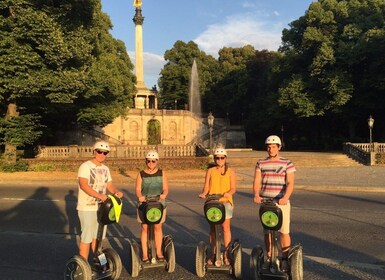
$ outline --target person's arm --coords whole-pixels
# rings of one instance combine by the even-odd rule
[[[253,191],[254,197],[253,199],[255,203],[261,203],[262,201],[262,199],[259,194],[260,193],[262,177],[261,172],[262,171],[257,168],[255,170],[253,186]]]
[[[103,202],[107,199],[107,195],[103,194],[101,194],[92,189],[93,188],[89,185],[88,180],[87,178],[79,177],[79,185],[82,190],[87,194],[90,196],[100,200]]]
[[[160,194],[160,199],[162,200],[166,199],[167,196],[169,191],[168,180],[168,178],[164,170],[162,170],[162,176],[163,188],[161,196]]]
[[[123,193],[116,188],[113,184],[111,180],[110,182],[107,183],[107,188],[109,192],[118,197],[121,198],[123,197]]]
[[[295,176],[295,172],[291,172],[286,174],[286,188],[285,195],[279,200],[279,204],[282,205],[286,205],[290,197],[294,190],[294,184]]]
[[[145,197],[142,195],[141,191],[142,185],[141,187],[142,183],[142,178],[139,172],[136,179],[135,192],[137,197],[140,202],[141,202],[145,201]]]
[[[232,196],[236,191],[236,175],[235,171],[231,169],[230,172],[230,190],[228,192],[224,193],[224,197],[226,198]]]
[[[211,169],[211,168],[207,170],[205,178],[205,183],[202,191],[199,195],[200,198],[205,198],[208,193],[209,193],[210,185]]]

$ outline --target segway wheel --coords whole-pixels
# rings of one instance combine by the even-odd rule
[[[176,264],[175,255],[175,250],[173,242],[171,241],[165,249],[165,255],[167,263],[166,267],[166,271],[170,273],[174,272]]]
[[[302,247],[300,246],[296,246],[291,253],[289,258],[291,274],[291,279],[294,280],[303,280],[303,262]]]
[[[110,280],[114,280],[118,279],[121,273],[122,269],[122,264],[120,256],[116,253],[116,251],[111,248],[106,248],[104,249],[103,250],[104,255],[105,254],[109,268],[109,269],[111,272]]]
[[[198,277],[204,277],[206,272],[205,264],[206,260],[207,248],[206,244],[202,241],[198,244],[196,251],[196,263],[195,261],[196,269],[196,273]]]
[[[258,246],[252,249],[250,260],[250,271],[251,279],[254,280],[258,280],[262,279],[262,266],[264,262],[264,254],[263,250],[261,246],[257,245]]]
[[[76,255],[68,260],[66,263],[66,267],[64,275],[64,279],[67,280],[88,280],[92,278],[92,272],[91,268],[89,264],[82,256],[78,255]]]
[[[130,244],[131,250],[131,277],[135,278],[136,277],[139,275],[140,267],[140,262],[139,245],[134,241],[133,240]]]
[[[233,273],[235,278],[238,279],[242,279],[242,247],[240,243],[236,241],[234,242],[233,261]]]

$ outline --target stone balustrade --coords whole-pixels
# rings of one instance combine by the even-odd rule
[[[111,150],[108,158],[122,158],[143,159],[149,150],[156,150],[161,158],[166,157],[196,157],[196,149],[195,145],[111,145]],[[43,146],[39,147],[39,152],[36,158],[47,159],[79,158],[87,158],[92,157],[93,147],[91,146],[82,146],[73,145],[69,146]]]
[[[353,159],[363,164],[373,166],[371,165],[383,164],[383,160],[385,152],[385,143],[381,143],[375,142],[371,144],[369,143],[353,143],[347,142],[343,144],[343,152]]]

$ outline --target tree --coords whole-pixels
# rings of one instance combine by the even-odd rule
[[[131,71],[133,67],[122,42],[112,38],[108,30],[112,28],[110,20],[101,10],[100,0],[78,0],[57,1],[41,0],[37,1],[25,0],[16,1],[1,1],[0,7],[0,99],[3,105],[0,109],[3,119],[1,132],[10,125],[9,120],[15,122],[16,118],[24,118],[17,123],[26,125],[24,132],[34,129],[38,136],[42,134],[48,137],[56,131],[72,128],[76,125],[90,127],[109,123],[129,105],[130,96],[134,91],[135,78]],[[10,145],[7,139],[12,139],[0,132],[0,136]],[[18,147],[28,143],[18,142]],[[27,139],[25,136],[18,139]]]
[[[384,66],[385,14],[385,1],[377,0],[344,1],[340,0],[320,0],[311,4],[306,14],[290,24],[290,29],[284,29],[282,38],[283,44],[280,50],[284,55],[280,67],[281,74],[286,77],[279,85],[279,101],[281,105],[291,110],[299,117],[309,118],[319,116],[325,116],[329,119],[339,119],[343,127],[335,127],[336,134],[345,133],[349,130],[350,139],[354,137],[356,125],[374,112],[380,113],[385,104],[383,96],[384,90]]]
[[[246,96],[248,90],[250,77],[246,67],[248,62],[255,54],[255,48],[249,45],[239,48],[231,48],[225,47],[220,50],[218,60],[220,72],[217,82],[212,84],[210,90],[205,99],[205,103],[209,106],[209,110],[213,112],[215,116],[224,117],[229,116],[233,121],[238,123],[242,121],[244,114],[244,108],[248,107],[249,101]]]
[[[163,108],[173,108],[174,101],[178,99],[178,104],[188,104],[188,88],[191,74],[191,70],[194,59],[196,60],[198,70],[200,93],[203,97],[205,95],[209,87],[216,79],[216,75],[218,72],[217,63],[213,57],[199,50],[197,44],[192,41],[186,43],[182,41],[177,41],[174,45],[172,49],[166,51],[164,57],[167,62],[161,71],[161,76],[158,82],[160,89],[160,103]]]
[[[293,115],[288,110],[280,106],[277,101],[278,97],[278,93],[277,84],[281,77],[275,75],[274,71],[277,64],[282,55],[277,52],[264,50],[260,51],[256,50],[255,54],[247,63],[247,72],[249,77],[249,81],[246,99],[248,102],[247,107],[243,109],[245,116],[245,127],[246,135],[249,140],[249,144],[256,147],[263,142],[267,135],[274,134],[279,135],[279,131],[285,123],[291,123]]]

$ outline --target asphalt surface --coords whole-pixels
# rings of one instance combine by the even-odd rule
[[[337,167],[302,167],[298,166],[296,174],[295,183],[295,189],[309,189],[329,191],[366,191],[385,192],[385,166],[359,166]],[[0,186],[13,185],[13,186],[30,184],[32,186],[41,185],[48,186],[77,185],[77,176],[76,172],[18,172],[14,173],[0,173]],[[199,188],[203,187],[205,174],[205,170],[167,170],[170,188],[185,187],[195,187]],[[237,176],[237,189],[252,188],[254,172],[253,167],[238,167],[234,166]],[[113,172],[113,180],[118,187],[134,186],[137,171],[128,171],[123,173]]]
[[[327,195],[344,192],[385,192],[385,166],[345,166],[313,167],[297,165],[295,189],[325,191]],[[0,186],[24,187],[29,186],[35,188],[39,186],[53,187],[68,186],[76,187],[76,172],[21,172],[19,173],[0,173]],[[205,170],[167,170],[170,188],[203,188]],[[233,166],[237,175],[237,188],[241,192],[252,187],[254,171],[252,166]],[[347,268],[341,264],[343,262],[305,254],[304,261],[308,269],[307,273],[317,271],[319,264],[326,263],[325,267],[329,267],[332,261],[336,262],[333,268],[338,267],[337,272]],[[126,171],[124,172],[113,172],[113,179],[117,187],[133,189],[137,171]],[[63,236],[51,235],[57,238],[53,241],[47,240],[47,236],[40,236],[40,234],[32,237],[43,239],[36,243],[36,248],[28,251],[35,252],[40,252],[39,245],[48,241],[47,248],[56,248],[53,252],[60,252],[58,244],[68,249],[68,240]],[[355,264],[347,267],[354,267],[358,274],[352,274],[351,268],[347,269],[346,275],[356,275],[356,279],[382,279],[374,277],[359,276],[360,270],[371,270],[383,273],[382,265],[368,264]],[[21,233],[9,232],[10,236],[4,232],[10,250],[20,242],[19,237],[30,238],[29,233]],[[41,277],[40,271],[32,267],[28,270],[31,279],[56,279],[56,270],[52,270],[51,276]],[[1,269],[8,270],[12,277],[3,279],[24,279],[23,271],[17,272],[6,266]],[[185,249],[179,241],[177,245],[184,248],[190,256],[186,259],[193,259],[195,247]],[[74,241],[69,251],[76,251],[76,242]],[[40,254],[34,253],[34,259],[41,255],[46,256],[50,254]],[[181,274],[176,273],[175,278],[179,279]],[[127,259],[129,255],[122,254]],[[245,254],[250,255],[249,249]],[[20,259],[21,264],[26,261]],[[314,279],[328,279],[323,277]],[[50,190],[55,193],[55,188]],[[15,240],[15,245],[10,241]],[[333,275],[333,270],[328,274]],[[358,269],[360,265],[365,267]],[[143,275],[143,279],[149,275]],[[167,275],[169,279],[173,275]],[[340,279],[349,279],[349,277]]]

